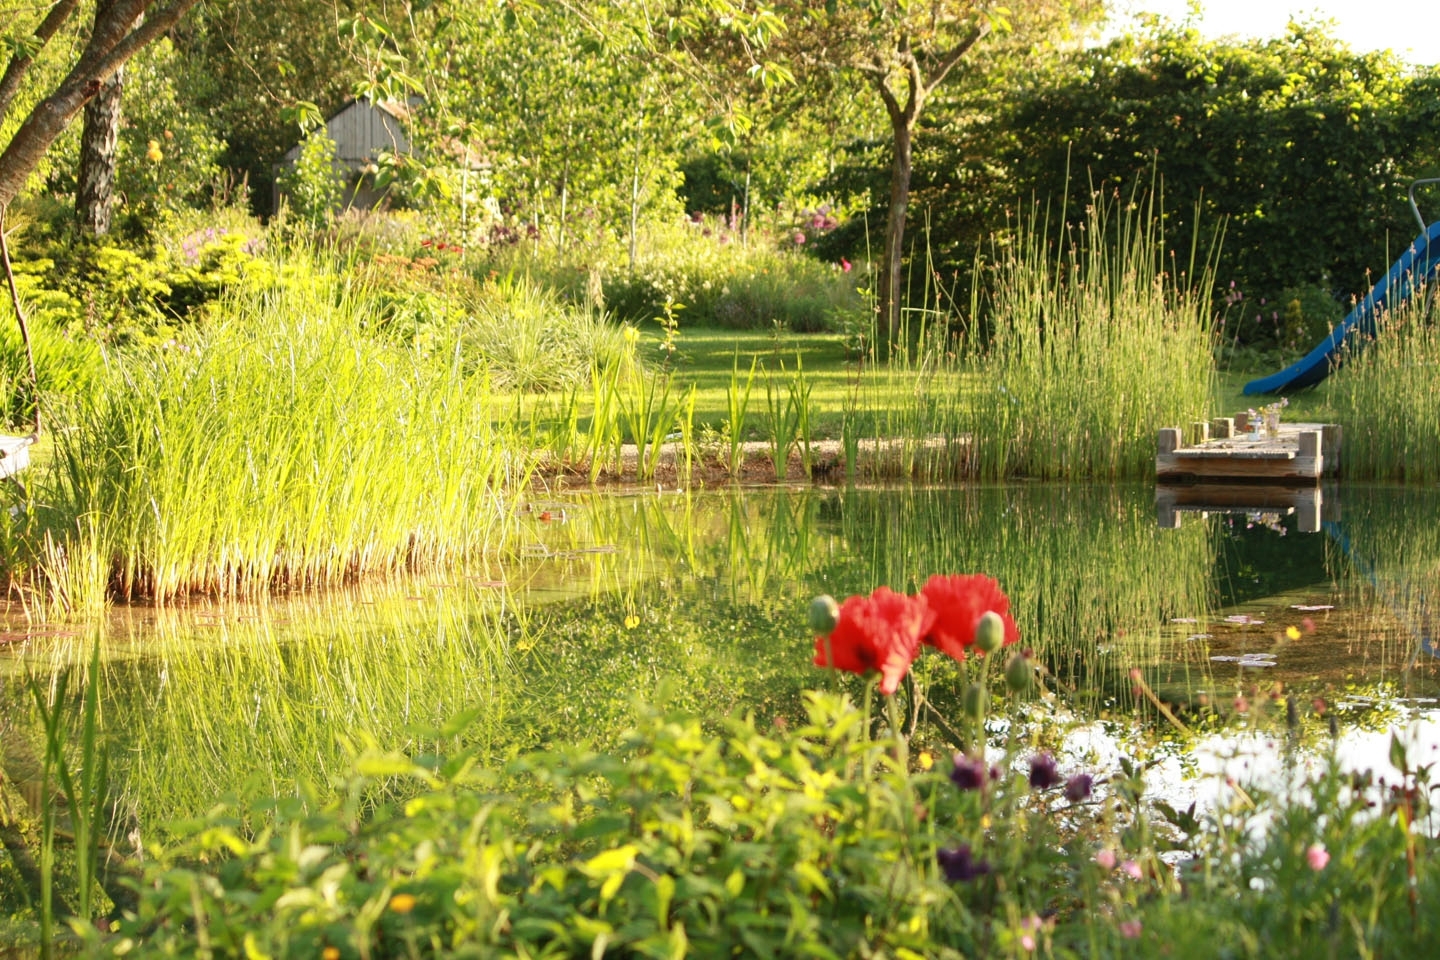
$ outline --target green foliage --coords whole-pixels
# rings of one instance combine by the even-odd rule
[[[1229,336],[1274,347],[1291,339],[1270,314],[1291,302],[1281,291],[1316,285],[1342,301],[1365,292],[1417,230],[1404,199],[1409,179],[1433,174],[1440,152],[1435,135],[1434,73],[1409,69],[1389,53],[1354,53],[1322,26],[1300,25],[1279,40],[1205,40],[1195,30],[1160,22],[1147,32],[1060,56],[998,86],[960,85],[955,101],[934,107],[935,122],[917,139],[915,203],[930,210],[930,241],[944,273],[966,271],[971,253],[988,232],[1000,226],[1008,203],[1068,199],[1077,219],[1097,189],[1126,195],[1137,185],[1163,184],[1167,248],[1185,250],[1196,225],[1224,225],[1225,239],[1215,270],[1223,286],[1233,279],[1246,295],[1247,310],[1234,312]]]
[[[140,236],[158,229],[168,217],[187,207],[209,204],[220,173],[217,159],[223,147],[194,101],[179,85],[179,55],[170,40],[162,39],[140,53],[126,66],[123,109],[124,123],[117,153],[117,194],[124,200],[122,229]]]
[[[1284,792],[1247,788],[1250,807],[1215,817],[1153,805],[1172,825],[1169,840],[1149,817],[1143,765],[1123,756],[1095,815],[1025,781],[1025,746],[1009,751],[994,782],[987,763],[957,756],[956,764],[977,764],[979,785],[965,790],[950,782],[948,766],[912,772],[903,741],[868,731],[870,717],[837,697],[811,694],[796,728],[762,732],[752,720],[726,720],[718,737],[685,716],[645,715],[613,752],[580,748],[525,754],[494,771],[463,753],[444,760],[360,747],[345,789],[328,803],[308,792],[251,807],[221,806],[168,845],[152,844],[135,909],[110,934],[82,931],[96,955],[171,956],[209,949],[282,957],[315,956],[332,947],[342,956],[485,955],[572,956],[618,950],[643,956],[852,955],[876,950],[904,957],[1039,951],[1042,955],[1147,956],[1162,948],[1171,956],[1314,956],[1318,950],[1419,949],[1438,932],[1428,911],[1412,912],[1410,897],[1434,896],[1433,839],[1407,825],[1428,815],[1424,792],[1390,794],[1373,813],[1374,783],[1345,776],[1334,759]],[[950,882],[941,866],[963,849],[974,873]],[[1407,783],[1428,784],[1428,771],[1409,767],[1402,747],[1398,754]],[[1168,848],[1188,853],[1178,879],[1159,854]],[[401,797],[371,808],[371,798],[393,791]]]
[[[262,592],[275,586],[334,582],[368,569],[389,569],[455,558],[483,548],[500,519],[505,456],[492,432],[489,395],[447,352],[431,356],[366,335],[377,323],[371,298],[300,251],[291,251],[277,280],[234,291],[203,330],[116,362],[102,385],[65,412],[70,430],[57,435],[54,457],[29,485],[33,495],[10,569],[60,606],[87,608],[103,603],[106,592],[164,598],[196,590],[226,595]],[[57,536],[69,545],[55,552]]]
[[[15,265],[21,295],[42,320],[74,340],[89,340],[100,345],[118,347],[156,345],[172,340],[185,324],[197,322],[205,309],[226,291],[246,284],[267,283],[274,272],[268,263],[256,256],[265,246],[257,225],[200,227],[170,243],[160,239],[142,239],[130,244],[109,237],[98,240],[77,240],[69,226],[40,222],[26,238]]]
[[[853,277],[837,263],[820,263],[798,249],[791,232],[753,231],[747,239],[727,228],[724,219],[693,218],[679,221],[652,221],[644,230],[634,272],[615,260],[602,261],[601,281],[605,308],[619,319],[642,324],[664,315],[667,304],[683,306],[682,324],[740,329],[769,329],[778,323],[795,332],[815,332],[830,329],[840,315],[863,306]]]
[[[155,931],[132,944],[146,955],[191,950],[195,929],[204,929],[215,946],[289,957],[337,945],[343,952],[376,950],[381,943],[448,944],[447,950],[563,955],[617,949],[658,956],[727,956],[738,950],[769,955],[799,951],[842,957],[869,946],[918,953],[973,948],[990,922],[980,907],[983,888],[948,890],[936,867],[935,846],[953,840],[957,824],[977,825],[976,796],[957,794],[939,774],[914,779],[891,766],[887,742],[866,737],[859,712],[831,697],[810,700],[807,722],[792,733],[770,736],[746,722],[731,721],[717,740],[692,720],[649,717],[614,754],[574,750],[523,757],[505,770],[519,796],[496,795],[496,780],[463,757],[423,767],[399,755],[374,752],[359,756],[348,799],[307,816],[302,805],[283,801],[276,829],[248,840],[243,811],[224,811],[168,852],[153,872],[162,887],[146,891],[135,922],[123,924],[121,944],[144,929]],[[365,779],[407,779],[423,792],[361,821],[354,801],[366,793]],[[214,875],[195,871],[193,857],[219,855],[227,862]],[[1034,858],[1052,862],[1048,845],[1036,844]],[[170,895],[170,889],[197,889],[198,897]],[[365,858],[364,872],[348,866],[353,856]]]
[[[321,125],[308,132],[301,141],[295,161],[284,169],[278,178],[277,184],[287,204],[300,221],[313,227],[324,225],[340,206],[343,186],[336,163],[336,145],[325,126]]]
[[[79,314],[78,304],[67,294],[43,287],[43,277],[53,265],[49,260],[34,260],[14,264],[16,286],[26,313],[41,398],[55,398],[86,394],[102,374],[102,355],[95,342],[79,331],[75,322]],[[35,401],[24,344],[12,315],[0,324],[0,417],[7,426],[33,425]]]
[[[326,116],[355,96],[353,88],[364,72],[351,40],[338,31],[334,11],[317,9],[309,0],[274,0],[261,6],[242,0],[215,0],[200,4],[188,14],[183,29],[175,31],[176,60],[167,66],[192,113],[202,116],[225,147],[217,160],[234,178],[251,184],[256,213],[269,213],[274,164],[296,141],[296,127],[281,106],[312,100]],[[384,11],[382,0],[359,0],[344,7],[348,16],[379,16]]]

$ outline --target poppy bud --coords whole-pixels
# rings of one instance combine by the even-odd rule
[[[809,606],[808,620],[811,630],[817,635],[829,635],[835,630],[839,616],[839,606],[833,597],[829,595],[821,595],[814,598]]]
[[[1033,683],[1033,668],[1030,658],[1023,653],[1018,653],[1011,657],[1006,666],[1005,675],[1007,687],[1012,691],[1018,693],[1027,692]]]
[[[981,652],[988,654],[997,650],[1003,645],[1005,628],[1003,620],[999,614],[993,611],[987,611],[980,619],[976,628],[975,645]]]
[[[972,682],[964,690],[962,696],[962,706],[966,715],[976,721],[983,721],[988,709],[989,693],[985,686],[977,682]]]

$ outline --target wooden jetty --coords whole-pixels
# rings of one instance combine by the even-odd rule
[[[1212,514],[1243,514],[1277,522],[1295,514],[1298,533],[1318,533],[1322,528],[1322,522],[1339,520],[1339,500],[1333,485],[1296,486],[1270,483],[1248,484],[1230,483],[1192,483],[1157,486],[1155,503],[1158,526],[1165,529],[1178,529],[1187,515],[1204,518]]]
[[[1282,423],[1273,436],[1262,429],[1254,431],[1245,416],[1193,423],[1187,432],[1175,427],[1159,430],[1156,475],[1161,482],[1226,482],[1296,484],[1314,484],[1322,478],[1336,475],[1339,468],[1342,433],[1338,424]]]

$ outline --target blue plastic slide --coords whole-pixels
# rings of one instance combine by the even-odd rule
[[[1278,373],[1246,383],[1243,391],[1245,395],[1285,393],[1320,383],[1341,361],[1341,349],[1356,337],[1373,337],[1376,332],[1376,318],[1388,308],[1398,307],[1419,287],[1428,281],[1440,268],[1440,222],[1429,224],[1387,273],[1331,333],[1303,358]]]

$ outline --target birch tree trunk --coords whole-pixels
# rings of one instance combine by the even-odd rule
[[[102,237],[110,231],[112,220],[114,187],[117,170],[117,146],[122,117],[123,71],[122,67],[101,84],[98,93],[85,105],[84,112],[76,190],[76,210],[81,233]],[[115,0],[97,0],[96,21],[107,15]]]

